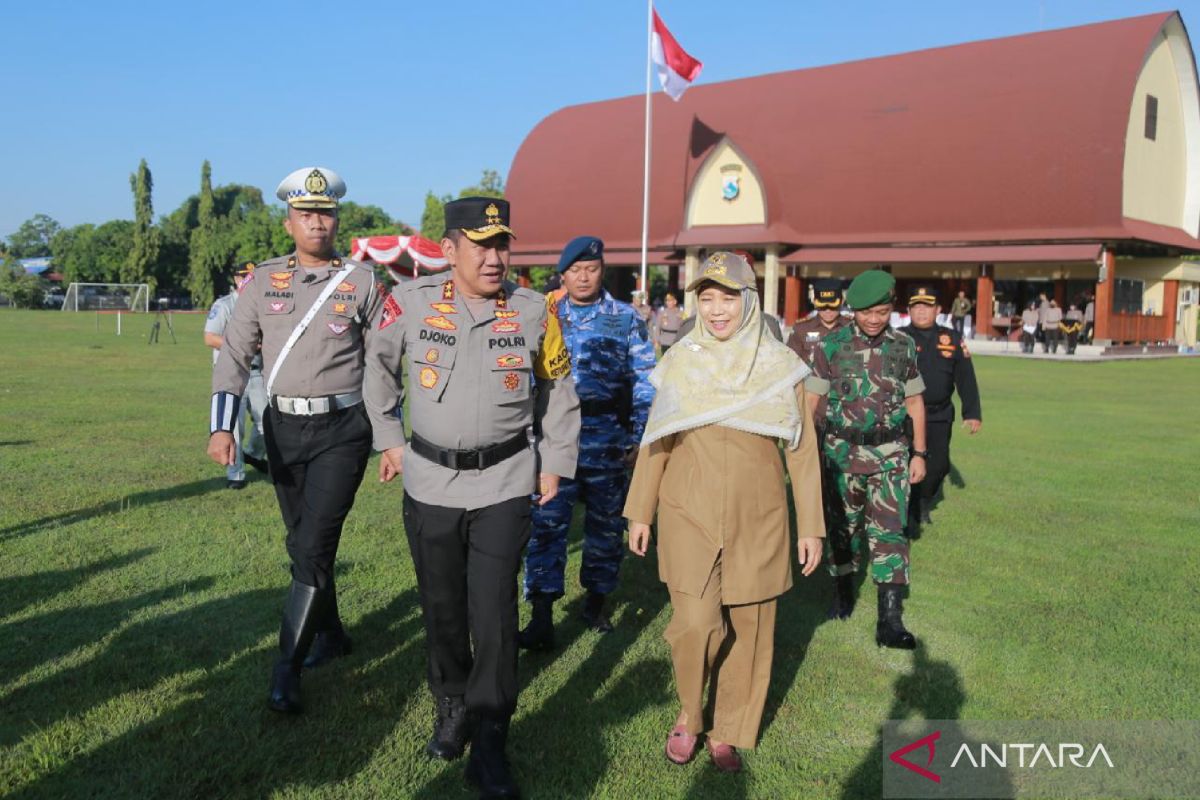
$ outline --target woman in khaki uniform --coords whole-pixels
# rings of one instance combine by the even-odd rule
[[[673,763],[688,763],[695,751],[699,735],[708,731],[706,745],[718,769],[737,772],[742,766],[736,748],[755,747],[770,677],[777,597],[792,586],[784,473],[778,443],[782,440],[797,511],[799,560],[807,577],[819,564],[824,527],[816,437],[800,383],[809,370],[793,352],[765,331],[751,267],[736,254],[720,252],[711,255],[688,291],[697,290],[698,325],[662,358],[651,379],[657,390],[623,514],[630,520],[630,548],[637,556],[646,553],[652,521],[657,510],[659,572],[669,591],[674,614],[665,634],[671,649],[681,711],[667,740],[666,755]],[[705,683],[714,695],[712,725],[704,725]]]

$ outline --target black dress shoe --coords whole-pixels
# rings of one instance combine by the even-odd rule
[[[465,773],[467,780],[480,791],[480,798],[520,798],[519,790],[512,776],[505,752],[509,721],[495,718],[484,718],[479,724],[473,738],[470,757]]]
[[[613,629],[613,625],[604,611],[606,595],[590,592],[587,595],[581,616],[587,627],[601,633],[610,633]]]
[[[459,696],[438,697],[433,733],[425,749],[427,756],[449,761],[455,760],[462,755],[470,733],[469,717],[463,698]]]
[[[267,461],[251,455],[243,451],[243,457],[244,463],[248,464],[260,473],[269,474],[269,470]]]
[[[247,483],[245,479],[239,480],[227,480],[227,488],[233,490],[241,490],[245,488]]]
[[[552,607],[555,598],[549,594],[536,593],[531,596],[532,614],[530,623],[523,629],[518,632],[517,639],[518,646],[522,649],[538,651],[547,651],[553,649],[555,644]]]
[[[280,660],[273,668],[268,702],[271,710],[283,713],[297,714],[302,712],[300,671],[293,667],[289,660]]]

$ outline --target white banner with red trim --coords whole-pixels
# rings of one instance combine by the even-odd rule
[[[449,265],[443,254],[439,243],[415,234],[406,236],[376,236],[353,239],[351,258],[367,263],[377,263],[385,266],[396,281],[408,281],[420,275],[444,271]]]

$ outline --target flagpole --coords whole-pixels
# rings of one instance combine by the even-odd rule
[[[643,203],[640,272],[640,282],[646,303],[650,302],[647,279],[647,263],[651,151],[651,95],[653,20],[653,0],[648,0],[647,9],[647,53],[645,107],[645,135]]]

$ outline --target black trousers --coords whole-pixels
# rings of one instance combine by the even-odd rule
[[[952,325],[953,329],[962,336],[964,332],[965,322],[965,316],[952,316]]]
[[[926,449],[929,454],[926,464],[926,474],[924,479],[914,486],[910,494],[909,515],[910,521],[915,522],[923,510],[928,512],[949,471],[950,464],[949,451],[954,420],[940,421],[930,421],[926,420]]]
[[[518,574],[522,553],[530,535],[531,502],[527,495],[475,510],[425,504],[405,494],[403,506],[404,523],[417,576],[427,640],[429,686],[435,697],[463,696],[468,709],[483,715],[509,717],[515,711],[517,699]]]
[[[360,405],[317,416],[287,415],[271,407],[264,416],[264,432],[273,483],[287,533],[286,546],[292,562],[292,575],[295,580],[322,590],[333,584],[333,568],[344,521],[352,507],[357,490],[363,478],[371,447],[371,429],[364,405]]]

